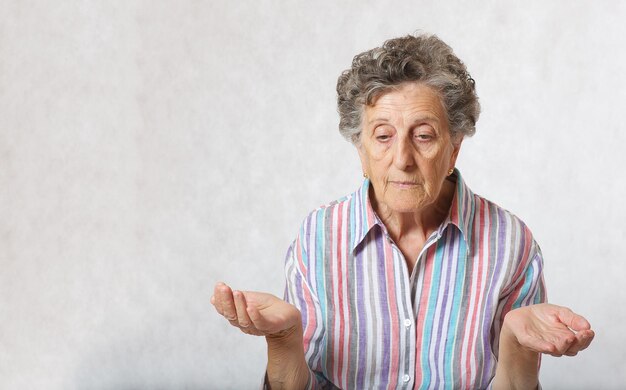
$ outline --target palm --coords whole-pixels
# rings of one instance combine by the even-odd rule
[[[286,332],[300,324],[300,312],[296,307],[271,294],[261,292],[245,291],[232,291],[227,285],[219,283],[215,288],[215,292],[211,300],[217,311],[228,320],[232,325],[237,327],[244,333],[262,336],[271,336]]]
[[[299,321],[299,312],[296,307],[273,295],[259,292],[243,292],[248,306],[248,313],[253,323],[256,330],[262,335],[269,335],[278,333],[284,331],[297,325]]]
[[[531,351],[550,354],[555,356],[568,355],[576,355],[578,351],[586,348],[593,338],[593,333],[588,322],[582,317],[563,307],[547,304],[538,304],[516,309],[508,313],[505,321],[506,325],[517,341],[519,345]]]

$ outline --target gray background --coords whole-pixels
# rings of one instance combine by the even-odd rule
[[[436,33],[453,47],[475,78],[483,109],[476,136],[464,142],[458,165],[472,189],[514,212],[529,224],[544,251],[550,300],[585,314],[598,333],[593,346],[576,358],[544,358],[541,379],[546,389],[625,388],[626,378],[624,259],[624,164],[626,80],[626,3],[617,1],[443,2],[416,1],[391,3],[367,1],[314,2],[242,1],[0,1],[0,389],[253,389],[259,384],[265,361],[264,340],[240,334],[214,313],[208,301],[215,281],[224,280],[241,289],[256,289],[282,294],[282,257],[308,211],[357,188],[362,177],[355,150],[338,135],[334,87],[338,74],[349,65],[354,54],[381,44],[382,40],[420,30]]]

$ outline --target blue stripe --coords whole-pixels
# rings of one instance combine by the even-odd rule
[[[326,298],[319,295],[324,294],[326,290],[325,285],[325,279],[324,265],[323,261],[318,261],[324,258],[323,253],[324,249],[322,244],[325,242],[324,235],[324,212],[317,212],[316,227],[315,252],[317,261],[315,262],[316,266],[316,280],[317,292],[320,304],[320,308],[323,318],[326,318]]]
[[[512,307],[512,309],[521,307],[524,299],[528,298],[528,294],[530,290],[533,281],[534,273],[534,267],[529,267],[525,273],[525,280],[518,297]]]
[[[456,334],[458,320],[460,312],[460,303],[462,298],[463,289],[463,285],[465,281],[467,246],[461,234],[458,234],[457,239],[459,242],[459,251],[457,257],[457,266],[456,279],[454,289],[452,308],[450,312],[450,322],[448,328],[447,334],[452,335]],[[448,370],[445,371],[445,378],[444,383],[450,384],[453,383],[452,374],[454,363],[452,355],[454,344],[456,337],[448,337],[446,341],[445,352],[445,358],[448,363]]]
[[[422,354],[422,373],[423,377],[422,384],[426,387],[430,386],[431,378],[431,371],[429,359],[430,345],[435,312],[437,305],[437,301],[439,297],[439,284],[441,276],[441,267],[445,245],[443,240],[439,239],[437,243],[434,259],[433,269],[429,294],[428,308],[425,320]]]

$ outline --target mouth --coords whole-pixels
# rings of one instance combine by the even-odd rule
[[[401,189],[410,189],[415,188],[419,186],[419,183],[412,181],[389,181],[389,184]]]

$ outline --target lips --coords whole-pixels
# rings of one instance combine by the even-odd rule
[[[420,185],[420,184],[414,181],[399,181],[393,180],[395,181],[389,181],[390,184],[397,187],[402,188],[414,188]]]

